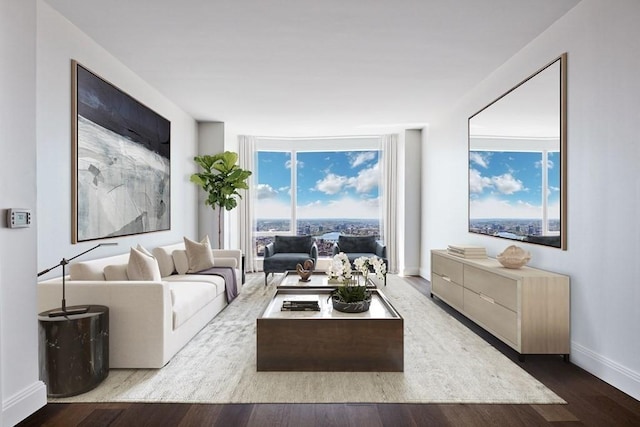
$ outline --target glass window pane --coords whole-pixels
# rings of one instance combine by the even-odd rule
[[[560,204],[559,199],[560,175],[559,152],[547,152],[546,169],[544,164],[545,154],[540,152],[470,151],[469,173],[470,177],[470,231],[521,240],[527,237],[549,234],[559,231]],[[546,170],[546,188],[544,176]],[[546,228],[543,222],[546,217]]]
[[[264,256],[264,252],[265,246],[272,242],[274,240],[274,236],[254,236],[254,246],[256,250],[256,253],[258,257],[262,257]]]
[[[256,162],[257,167],[255,195],[256,195],[255,206],[256,227],[258,232],[288,232],[292,231],[291,216],[291,152],[280,152],[258,151]]]
[[[296,201],[297,235],[310,234],[316,237],[320,256],[331,256],[333,246],[340,234],[361,235],[380,235],[380,220],[381,214],[380,197],[380,184],[381,176],[378,150],[362,151],[298,152],[296,172]]]

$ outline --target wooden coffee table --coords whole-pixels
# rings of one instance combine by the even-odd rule
[[[333,310],[329,296],[332,288],[328,287],[322,288],[309,288],[301,289],[279,288],[257,321],[257,371],[403,371],[404,363],[403,319],[379,289],[372,289],[372,302],[369,311],[362,313],[344,313]],[[317,298],[320,306],[320,311],[281,311],[283,300],[292,298],[309,299]]]

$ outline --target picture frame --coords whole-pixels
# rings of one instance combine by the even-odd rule
[[[167,230],[171,229],[171,189],[170,180],[171,122],[76,61],[72,61],[72,243]]]

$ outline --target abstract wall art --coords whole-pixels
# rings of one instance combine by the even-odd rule
[[[72,60],[72,243],[121,236],[167,230],[171,227],[170,159],[171,122],[78,63]]]

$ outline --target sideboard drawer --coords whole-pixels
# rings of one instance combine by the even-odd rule
[[[472,290],[478,294],[482,294],[489,297],[499,304],[513,311],[517,311],[517,281],[513,279],[495,274],[469,265],[464,265],[464,287]]]
[[[509,310],[502,306],[492,301],[490,297],[476,293],[464,288],[464,312],[473,320],[480,323],[484,327],[517,347],[518,346],[517,333],[518,328],[516,312]]]
[[[459,262],[440,256],[436,254],[432,254],[432,271],[436,273],[441,276],[446,277],[450,279],[454,282],[461,285],[463,284],[463,264]]]
[[[463,309],[463,287],[447,278],[444,278],[436,274],[432,274],[432,293],[436,295],[453,307],[459,310]]]
[[[570,349],[570,278],[565,275],[526,266],[520,269],[506,269],[494,258],[464,258],[449,254],[447,250],[431,250],[431,263],[432,294],[460,312],[521,354],[563,354],[567,359]]]

